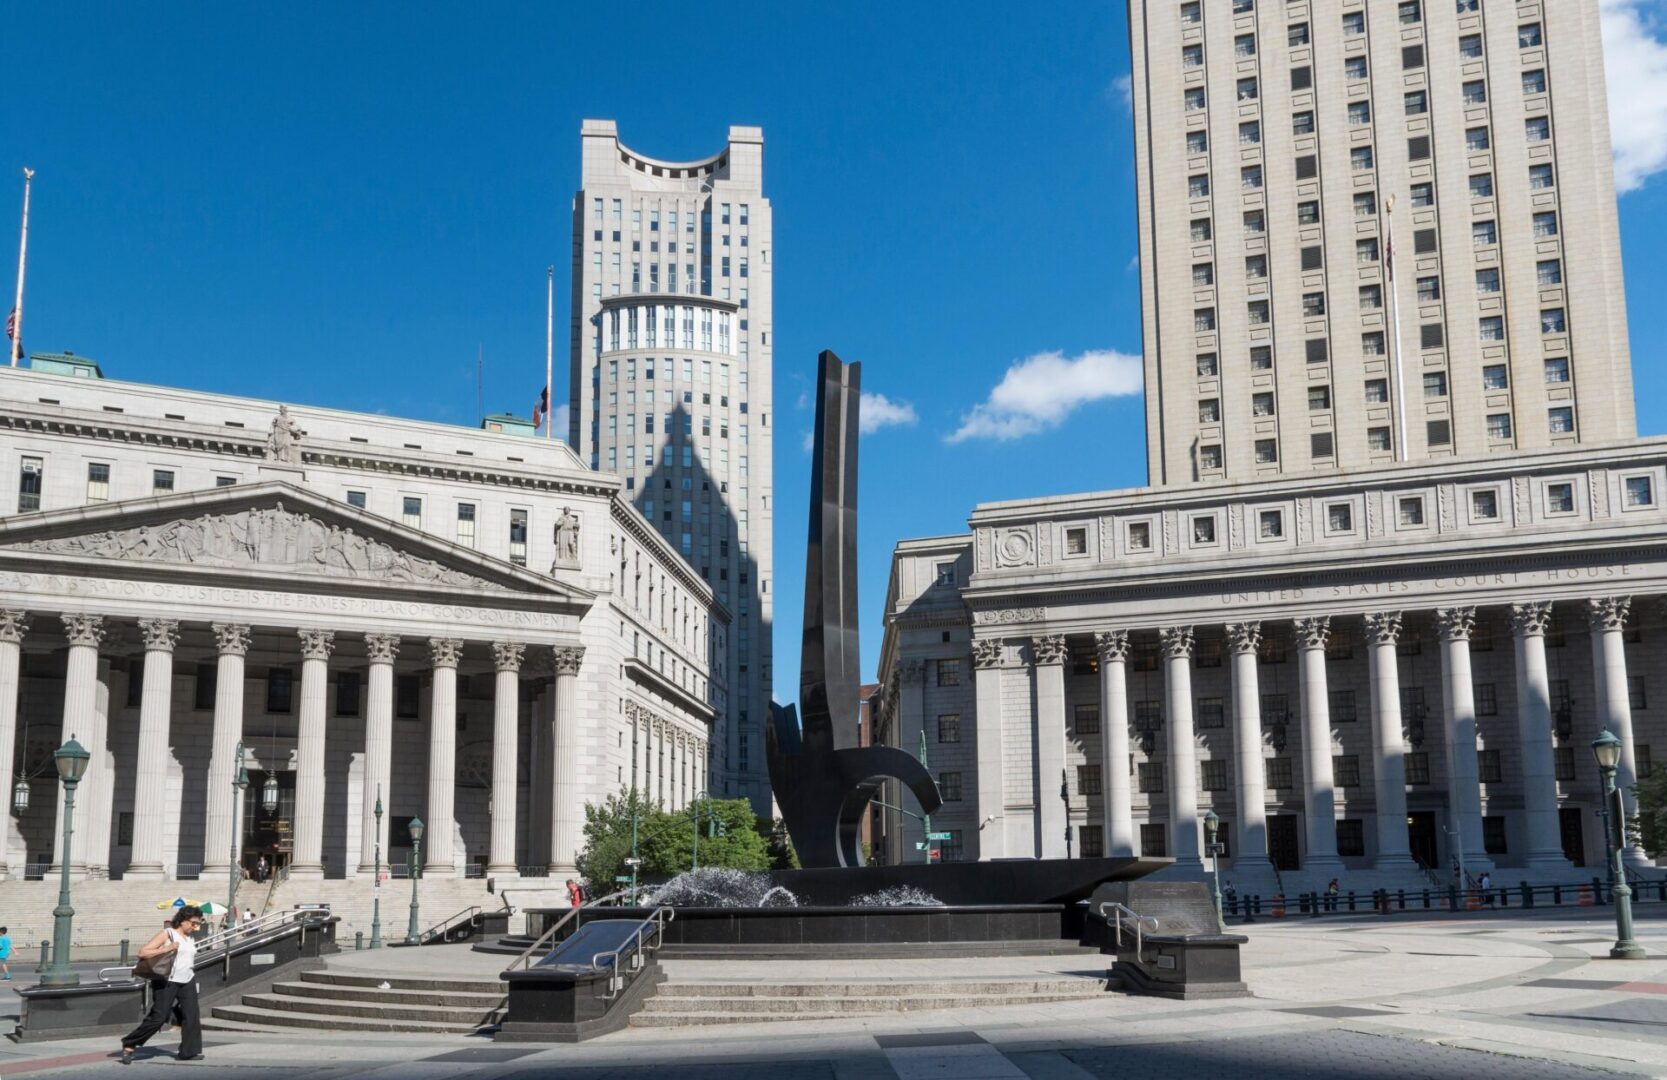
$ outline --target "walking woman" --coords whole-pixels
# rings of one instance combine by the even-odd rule
[[[189,1061],[203,1059],[198,994],[194,973],[194,960],[197,946],[192,937],[204,924],[204,915],[198,907],[186,905],[180,908],[172,918],[171,926],[166,926],[139,950],[139,962],[155,973],[151,978],[152,1002],[150,1010],[138,1027],[121,1039],[120,1064],[131,1064],[135,1051],[167,1023],[170,1015],[177,1012],[182,1034],[176,1060]]]

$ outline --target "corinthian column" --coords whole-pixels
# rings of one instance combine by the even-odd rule
[[[1198,783],[1190,668],[1194,644],[1192,626],[1171,626],[1160,630],[1165,659],[1165,688],[1167,719],[1167,752],[1170,776],[1169,812],[1174,856],[1177,866],[1200,868],[1197,801]]]
[[[1627,819],[1637,814],[1637,808],[1633,788],[1637,780],[1635,743],[1631,715],[1626,662],[1622,633],[1629,615],[1631,597],[1612,597],[1589,598],[1588,611],[1591,629],[1594,680],[1599,724],[1621,740],[1621,753],[1616,778]],[[1648,860],[1629,837],[1622,855],[1628,864],[1640,867],[1650,866]]]
[[[1304,804],[1308,852],[1304,869],[1320,874],[1339,874],[1343,867],[1337,852],[1335,807],[1336,798],[1325,652],[1329,636],[1329,616],[1297,619],[1294,623],[1299,651],[1299,674],[1301,689],[1302,732],[1304,755]]]
[[[513,876],[517,874],[516,849],[516,823],[518,760],[519,675],[526,645],[518,642],[500,641],[492,644],[495,666],[494,720],[490,841],[488,874]]]
[[[575,871],[581,820],[576,704],[576,683],[585,650],[578,646],[556,646],[553,651],[556,671],[551,724],[553,750],[550,859],[551,875]]]
[[[1005,809],[1003,790],[1004,764],[1002,741],[1002,714],[1000,686],[1003,647],[1000,639],[974,638],[971,644],[975,684],[976,722],[973,726],[977,770],[978,859],[987,860],[1007,856]]]
[[[166,619],[141,619],[138,624],[144,638],[145,652],[135,789],[132,857],[123,877],[131,879],[160,879],[165,876],[164,857],[165,811],[167,798],[173,651],[179,638],[178,621]]]
[[[1449,767],[1449,810],[1462,845],[1464,867],[1467,871],[1491,869],[1493,865],[1486,855],[1482,830],[1476,718],[1469,646],[1475,615],[1475,607],[1438,608],[1436,615],[1442,641],[1443,691],[1446,716],[1445,732]]]
[[[368,664],[366,701],[365,748],[361,813],[361,859],[358,871],[362,876],[376,873],[378,843],[383,861],[388,858],[388,835],[391,819],[385,812],[379,824],[375,809],[378,799],[383,799],[385,811],[391,798],[391,750],[394,703],[394,663],[401,643],[397,634],[366,634],[365,639]]]
[[[0,782],[10,782],[13,772],[16,725],[20,686],[21,641],[29,628],[27,611],[0,609]],[[7,861],[11,839],[15,829],[10,811],[0,813],[0,881],[10,875]]]
[[[250,627],[242,624],[213,623],[212,627],[217,643],[217,658],[211,756],[207,777],[206,808],[202,878],[215,880],[228,874],[236,822],[236,811],[232,804],[232,784],[239,764],[236,760],[237,745],[242,735],[244,702],[244,675],[245,657],[250,644]]]
[[[1102,771],[1104,828],[1104,850],[1107,856],[1134,856],[1138,851],[1132,812],[1126,678],[1128,634],[1124,629],[1097,633],[1094,638],[1100,666]]]
[[[429,642],[433,667],[432,673],[428,786],[425,877],[456,877],[456,854],[454,850],[455,814],[456,699],[457,669],[464,644],[459,639],[431,638]]]
[[[1567,869],[1569,864],[1562,851],[1552,739],[1551,701],[1544,638],[1553,610],[1549,601],[1513,604],[1510,610],[1517,680],[1518,730],[1522,756],[1521,776],[1527,849],[1526,862],[1529,867]]]
[[[83,783],[84,789],[93,788],[104,779],[93,772],[105,773],[103,766],[105,740],[98,701],[100,688],[99,667],[99,648],[105,632],[103,616],[64,613],[61,617],[69,644],[67,656],[61,743],[77,737],[91,755]],[[59,871],[63,860],[63,789],[60,783],[58,795],[53,871]],[[70,869],[72,877],[85,877],[91,845],[85,842],[72,846]],[[92,799],[83,798],[76,804],[72,826],[75,834],[87,837]],[[99,861],[96,852],[91,861]]]
[[[1040,858],[1063,858],[1066,854],[1066,835],[1069,828],[1068,805],[1063,796],[1066,791],[1066,737],[1064,669],[1067,653],[1066,641],[1063,635],[1036,636],[1032,643],[1036,666],[1037,740],[1036,756],[1039,784],[1036,792],[1038,840],[1036,850]]]
[[[333,631],[320,629],[302,629],[298,631],[303,656],[297,744],[297,765],[293,857],[290,878],[318,880],[323,877],[322,844],[325,787],[326,701],[329,656],[333,650]]]
[[[1365,617],[1372,713],[1373,772],[1377,845],[1376,869],[1404,871],[1416,865],[1410,854],[1405,785],[1405,745],[1400,699],[1397,646],[1402,627],[1401,612],[1369,612]]]
[[[1239,821],[1238,843],[1234,850],[1235,869],[1259,869],[1269,865],[1266,819],[1266,780],[1263,753],[1258,664],[1258,652],[1262,637],[1260,622],[1228,624],[1226,629],[1230,651],[1237,814]]]

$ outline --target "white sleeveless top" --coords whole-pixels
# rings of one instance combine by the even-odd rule
[[[192,938],[169,928],[167,932],[170,940],[178,949],[168,979],[169,983],[190,983],[194,977],[194,959],[198,944]]]

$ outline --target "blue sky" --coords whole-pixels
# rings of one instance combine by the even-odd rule
[[[1125,359],[1140,353],[1130,118],[1117,80],[1129,70],[1122,4],[1060,3],[1029,11],[977,0],[955,6],[851,4],[834,13],[796,4],[484,5],[328,6],[13,4],[5,22],[6,134],[0,154],[0,207],[16,207],[22,165],[36,168],[25,344],[95,356],[113,377],[474,424],[476,346],[486,355],[486,411],[528,411],[542,381],[545,265],[557,264],[558,326],[564,326],[569,217],[582,117],[617,118],[624,141],[648,155],[679,160],[713,152],[732,122],[765,127],[767,191],[776,211],[777,698],[795,701],[810,413],[798,406],[822,347],[865,363],[865,388],[888,399],[892,421],[863,440],[861,544],[865,664],[874,667],[890,548],[898,538],[959,532],[976,501],[1135,485],[1144,481],[1143,411]],[[1620,200],[1641,432],[1666,431],[1665,306],[1649,302],[1667,283],[1667,54],[1667,0],[1602,0],[1615,34],[1610,78],[1630,88],[1615,125],[1630,191]],[[15,208],[0,215],[0,253],[10,248]]]

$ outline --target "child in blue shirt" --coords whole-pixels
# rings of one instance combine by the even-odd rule
[[[12,948],[8,927],[0,926],[0,980],[10,981],[12,977],[9,972],[9,959]]]

